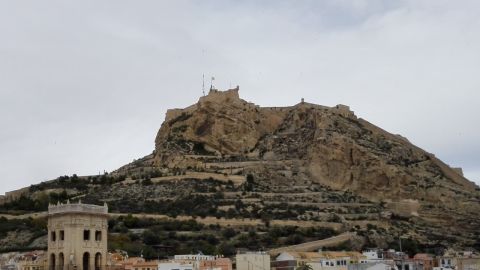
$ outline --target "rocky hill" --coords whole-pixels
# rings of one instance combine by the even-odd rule
[[[338,233],[349,231],[356,232],[359,237],[349,245],[393,247],[399,236],[425,248],[452,246],[480,248],[480,189],[465,178],[458,169],[453,169],[429,153],[415,146],[402,136],[391,134],[356,116],[346,105],[329,107],[303,102],[290,107],[262,107],[240,99],[237,88],[226,91],[212,90],[195,104],[184,109],[170,109],[155,139],[155,149],[152,154],[124,166],[109,175],[82,177],[65,177],[31,187],[23,200],[35,210],[41,210],[42,204],[37,202],[49,194],[57,199],[76,198],[93,203],[108,202],[112,210],[119,213],[148,213],[178,219],[196,218],[197,222],[210,225],[233,226],[268,227],[272,225],[329,228]],[[10,202],[4,205],[4,212],[27,209]]]

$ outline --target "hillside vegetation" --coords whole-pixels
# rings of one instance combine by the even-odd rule
[[[112,173],[96,176],[65,176],[33,186],[23,196],[0,207],[3,214],[21,214],[45,211],[49,203],[68,199],[97,204],[107,203],[113,215],[114,233],[111,238],[111,247],[127,249],[136,252],[143,249],[163,254],[182,251],[189,245],[210,252],[225,252],[234,248],[268,248],[320,238],[345,232],[355,232],[357,237],[345,245],[355,249],[372,246],[394,248],[400,236],[411,249],[434,250],[446,247],[480,247],[480,189],[433,155],[413,145],[405,138],[387,132],[356,116],[346,105],[328,107],[302,102],[294,106],[278,108],[264,108],[240,99],[236,88],[224,92],[213,90],[189,108],[169,110],[155,140],[155,148],[152,153],[120,168]],[[117,216],[149,214],[153,218],[148,225],[129,226]],[[165,228],[167,222],[194,222],[202,229],[183,232],[177,229],[169,230]],[[235,236],[217,235],[214,231],[235,230]],[[271,233],[273,229],[286,230],[288,233]],[[172,251],[171,245],[179,248]]]

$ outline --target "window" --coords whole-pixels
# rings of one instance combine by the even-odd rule
[[[51,241],[54,241],[52,242],[56,241],[56,233],[57,232],[53,231],[51,233]]]
[[[102,235],[101,231],[95,231],[95,241],[101,241]]]
[[[84,230],[84,240],[86,241],[90,240],[90,230]]]
[[[61,230],[60,233],[60,240],[62,241],[66,240],[64,239],[65,237],[64,230]]]

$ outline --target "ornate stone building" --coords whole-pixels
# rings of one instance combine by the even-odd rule
[[[73,204],[67,202],[67,204],[50,205],[48,209],[48,260],[49,270],[100,270],[105,269],[107,254],[108,205],[101,206],[82,204],[81,202]]]

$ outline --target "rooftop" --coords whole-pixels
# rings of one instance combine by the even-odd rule
[[[99,214],[108,215],[108,206],[105,204],[102,206],[86,204],[82,204],[81,202],[77,203],[70,203],[68,200],[66,204],[63,204],[59,203],[56,205],[49,205],[48,210],[48,215],[64,214],[71,213],[78,213]]]
[[[324,259],[332,259],[349,257],[353,259],[365,258],[367,256],[365,256],[358,252],[352,251],[344,251],[340,252],[336,251],[311,252],[299,252],[287,251],[283,253],[285,253],[289,254],[293,257],[297,259],[309,260]]]

